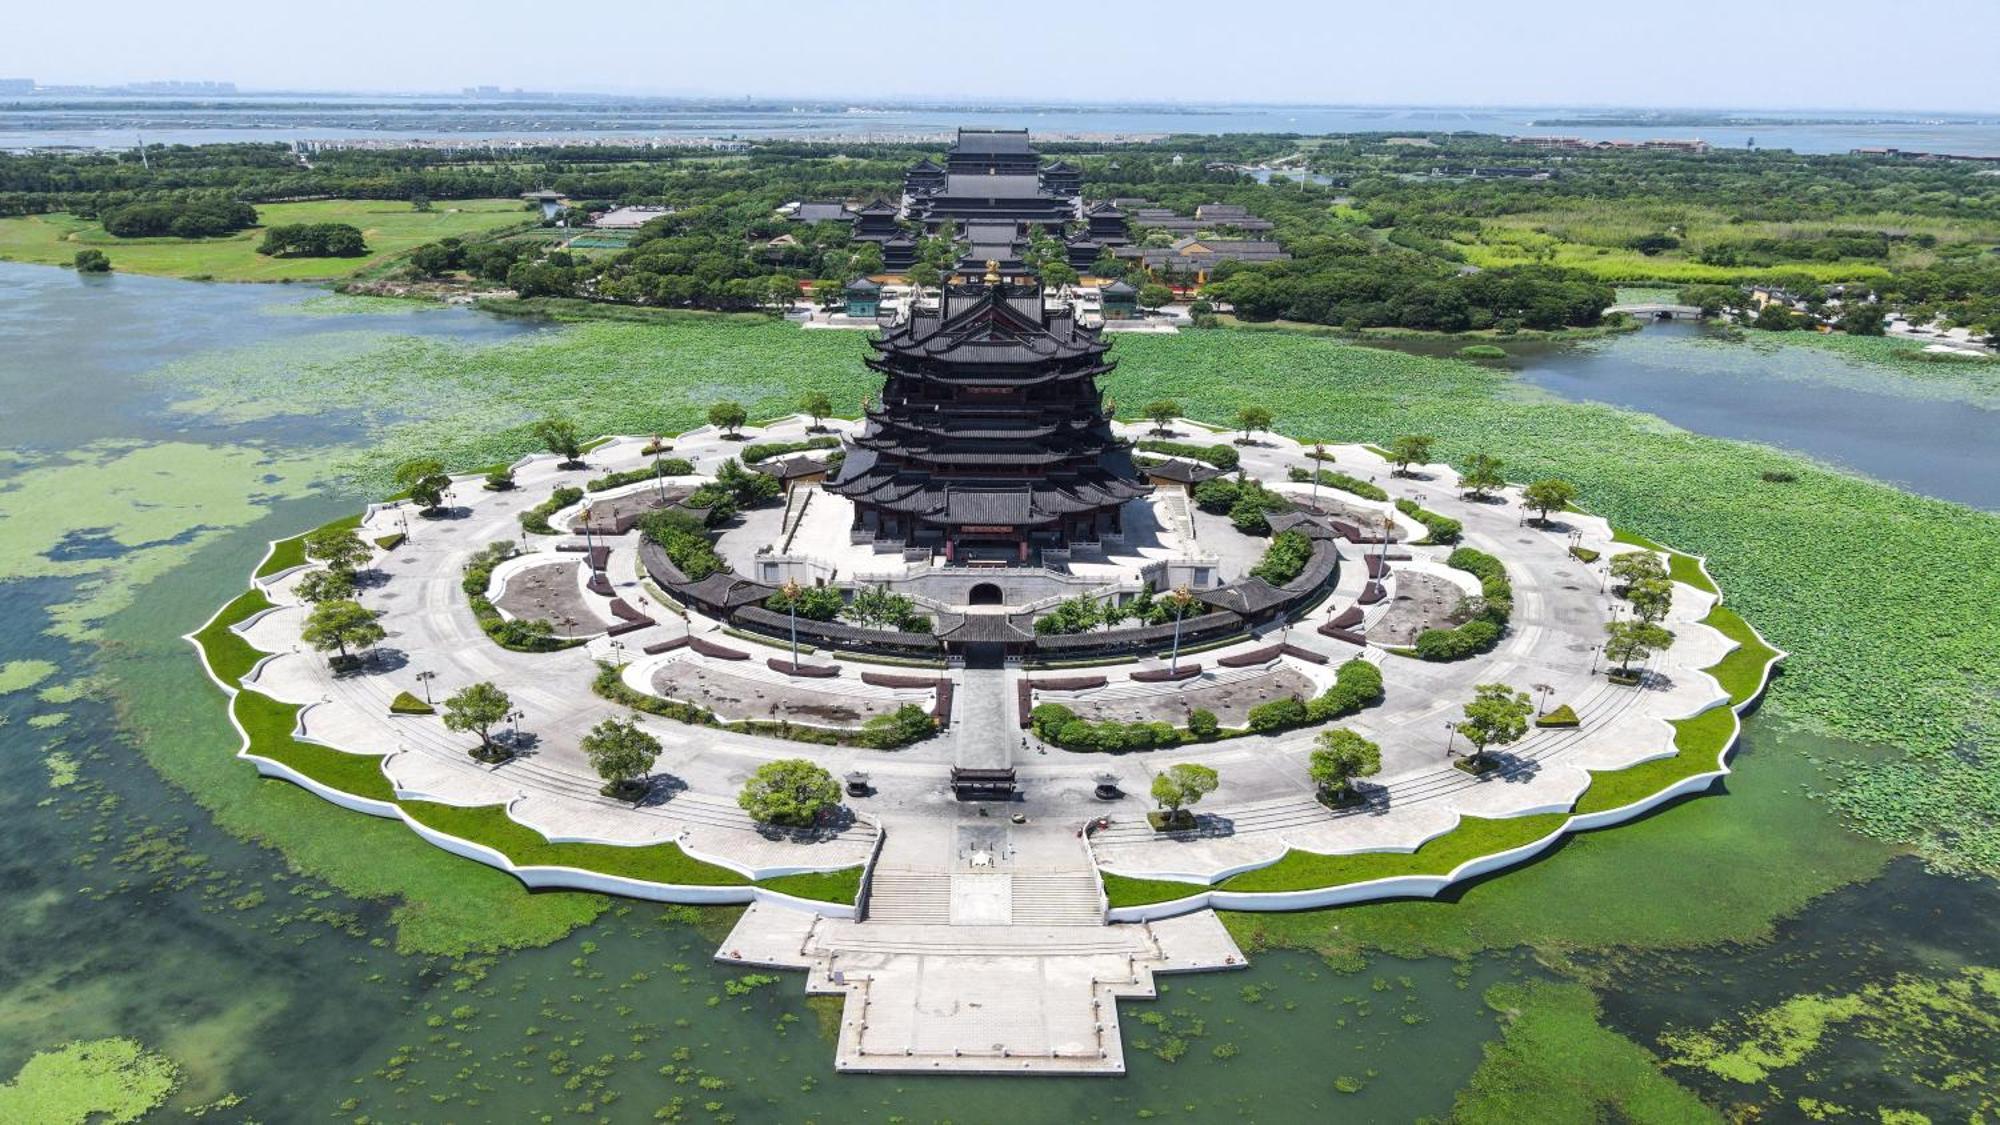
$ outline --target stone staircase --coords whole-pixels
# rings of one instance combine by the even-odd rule
[[[1012,873],[1011,901],[1012,923],[1018,926],[1064,926],[1101,927],[1105,924],[1097,875],[1089,872],[1040,872],[1016,870]]]
[[[885,870],[878,866],[871,878],[868,901],[868,922],[903,925],[949,925],[951,920],[951,877],[947,871]]]

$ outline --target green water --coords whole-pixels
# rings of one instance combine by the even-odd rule
[[[265,399],[172,409],[219,393],[200,374],[443,339],[485,345],[537,330],[453,310],[402,316],[291,316],[310,292],[120,278],[94,288],[64,271],[0,265],[0,623],[0,662],[48,661],[57,671],[0,705],[0,1082],[36,1055],[70,1041],[126,1036],[173,1061],[182,1083],[155,1116],[206,1107],[216,1120],[654,1120],[964,1121],[1409,1119],[1447,1113],[1503,1024],[1481,997],[1496,982],[1561,974],[1597,988],[1604,1025],[1664,1057],[1667,1035],[1735,1020],[1805,994],[1839,996],[1874,982],[1933,981],[1996,960],[2000,901],[1992,882],[1936,878],[1911,861],[1855,862],[1855,841],[1807,803],[1825,760],[1889,752],[1828,742],[1760,716],[1732,795],[1674,807],[1632,829],[1584,837],[1518,877],[1489,880],[1424,918],[1493,919],[1491,940],[1460,936],[1454,958],[1258,952],[1246,971],[1173,979],[1158,1003],[1126,1005],[1128,1077],[1084,1080],[915,1079],[832,1075],[832,1049],[796,975],[747,981],[708,960],[730,915],[521,892],[504,877],[408,844],[395,827],[327,808],[227,757],[236,745],[216,694],[179,638],[238,590],[266,541],[350,510],[361,500],[335,470],[364,441],[401,425],[397,411]],[[1774,1120],[1799,1116],[1803,1097],[1866,1111],[1881,1103],[1964,1119],[1990,1094],[1942,1079],[1994,1050],[1989,1029],[1944,1014],[1913,1043],[1854,1023],[1824,1034],[1810,1059],[1749,1085],[1688,1065],[1665,1071],[1717,1107],[1757,1104]],[[1721,829],[1782,832],[1797,855],[1821,841],[1876,877],[1817,899],[1766,940],[1684,949],[1679,922],[1752,855]],[[1571,941],[1535,928],[1533,909],[1490,905],[1532,887],[1560,918],[1590,894],[1623,893],[1613,921]],[[1667,835],[1686,849],[1677,872],[1633,864],[1635,886],[1603,889],[1604,857]],[[397,878],[494,905],[485,930],[397,897]],[[528,945],[499,953],[424,954],[455,926]],[[1369,932],[1385,911],[1315,915],[1314,923]],[[1617,362],[1615,341],[1591,352]]]

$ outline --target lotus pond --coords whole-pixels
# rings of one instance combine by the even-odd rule
[[[432,850],[398,827],[337,810],[239,764],[220,700],[179,638],[237,592],[267,540],[351,511],[404,451],[437,450],[468,466],[524,449],[526,422],[559,404],[589,429],[677,429],[722,396],[777,415],[810,386],[852,403],[866,391],[859,335],[729,323],[534,325],[458,310],[385,309],[301,289],[231,287],[0,265],[0,519],[0,740],[0,918],[0,1119],[345,1120],[1273,1120],[1332,1113],[1363,1120],[1691,1120],[1754,1109],[1772,1118],[1991,1115],[1995,949],[2000,949],[1991,726],[2000,518],[1881,485],[1775,449],[1703,438],[1644,415],[1529,396],[1505,370],[1262,332],[1124,340],[1113,394],[1123,403],[1170,395],[1210,418],[1254,397],[1295,434],[1357,441],[1424,429],[1453,457],[1490,446],[1518,477],[1560,470],[1616,522],[1710,556],[1733,605],[1792,655],[1721,794],[1678,804],[1633,825],[1573,839],[1543,862],[1472,885],[1450,900],[1229,920],[1255,957],[1250,971],[1180,980],[1156,1004],[1129,1005],[1127,1079],[1022,1081],[833,1077],[823,1018],[795,977],[729,973],[707,959],[730,916],[573,894],[529,894],[505,876]],[[1729,346],[1648,332],[1582,348],[1586,363],[1699,365]],[[1887,367],[1870,390],[1894,401],[1935,402]]]

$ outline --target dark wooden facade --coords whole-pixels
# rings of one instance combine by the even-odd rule
[[[1078,325],[1069,309],[1047,310],[1040,285],[1004,282],[996,270],[982,283],[946,286],[942,309],[919,309],[874,342],[877,353],[867,364],[885,377],[882,395],[867,408],[867,423],[828,490],[854,502],[853,538],[930,549],[959,564],[1034,565],[1042,548],[1066,548],[1122,534],[1121,507],[1149,491],[1122,445],[1113,436],[1096,381],[1114,366],[1097,331]]]

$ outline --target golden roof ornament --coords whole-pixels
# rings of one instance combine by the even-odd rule
[[[985,261],[986,272],[984,280],[989,285],[999,285],[1002,280],[999,270],[999,262],[993,259],[989,259]]]

